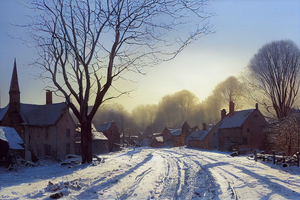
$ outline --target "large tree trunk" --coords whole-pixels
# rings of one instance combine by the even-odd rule
[[[92,161],[92,142],[91,125],[91,121],[85,120],[84,119],[81,123],[81,144],[82,164],[86,163],[91,163]]]

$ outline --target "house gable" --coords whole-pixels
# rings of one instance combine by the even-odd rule
[[[255,149],[253,148],[263,149],[264,147],[263,143],[264,139],[264,135],[262,133],[263,128],[267,123],[265,119],[261,113],[258,109],[253,109],[251,110],[237,111],[233,113],[229,113],[224,119],[220,121],[217,132],[218,138],[218,146],[219,150],[231,151],[233,149]]]
[[[60,118],[64,113],[67,108],[68,108],[66,103],[48,104],[44,105],[24,104],[22,102],[20,112],[22,118],[24,122],[23,125],[45,126],[54,125],[55,125]]]
[[[241,127],[244,122],[255,110],[256,109],[250,109],[252,110],[248,110],[236,111],[227,115],[226,116],[219,124],[219,129],[226,128],[236,128]]]
[[[118,144],[120,143],[120,134],[116,125],[113,121],[101,125],[95,126],[96,130],[99,132],[103,132],[106,137],[108,138],[109,150],[110,151],[118,150],[120,148]]]

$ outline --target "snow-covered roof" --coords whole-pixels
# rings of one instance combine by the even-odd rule
[[[19,144],[23,144],[24,143],[20,136],[18,134],[15,130],[14,128],[10,127],[6,127],[0,126],[0,139],[9,143],[9,148],[12,149],[17,149],[21,150],[25,149]]]
[[[179,136],[181,134],[182,130],[183,129],[169,129],[171,133],[172,136]]]
[[[234,128],[241,127],[244,122],[252,113],[255,109],[252,109],[248,110],[236,111],[232,113],[230,113],[220,122],[219,129],[226,128]]]
[[[100,132],[104,132],[108,130],[113,122],[109,122],[104,124],[96,126],[95,125],[96,130]]]
[[[205,136],[206,137],[210,130],[199,130],[194,132],[189,136],[188,137],[186,140],[188,141],[191,140],[204,140]]]
[[[108,140],[108,139],[102,132],[94,131],[93,130],[92,135],[93,140]]]
[[[66,103],[62,103],[50,104],[43,105],[25,104],[21,103],[20,108],[20,113],[25,125],[32,125],[43,126],[52,125],[56,124],[56,123],[61,116],[62,111],[66,109],[67,108],[67,104]]]
[[[155,139],[159,142],[163,142],[163,136],[156,136]]]

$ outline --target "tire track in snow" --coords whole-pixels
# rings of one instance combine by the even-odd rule
[[[167,163],[168,169],[163,182],[164,186],[164,187],[161,194],[160,193],[159,199],[177,199],[177,192],[179,189],[179,185],[181,173],[179,169],[179,165],[178,164],[170,153],[166,154],[166,151],[161,150],[163,151],[159,152],[160,156],[165,159],[165,160]]]
[[[246,177],[240,177],[236,174],[233,174],[230,170],[230,168],[228,169],[225,168],[231,167],[237,165],[236,163],[231,163],[231,165],[227,167],[228,163],[223,163],[226,165],[221,165],[213,159],[211,159],[207,156],[201,155],[201,157],[197,156],[200,159],[205,162],[205,165],[212,166],[214,167],[209,167],[209,169],[219,182],[220,178],[228,182],[228,191],[231,191],[231,199],[238,199],[246,196],[249,197],[245,199],[251,199],[251,196],[260,196],[259,192],[258,192],[251,187],[249,187],[249,183],[246,180],[249,175],[244,173],[241,174],[245,176]],[[242,193],[238,192],[241,188]]]
[[[211,167],[205,167],[218,162],[214,160],[206,157],[207,156],[194,155],[199,159],[199,163],[203,169],[210,171],[211,176],[216,180],[218,185],[219,185],[221,192],[220,200],[221,199],[236,199],[236,200],[240,197],[239,196],[234,187],[233,188],[234,181],[227,178],[228,177],[224,175],[224,171],[221,168],[217,166]]]
[[[150,168],[144,171],[140,174],[137,176],[136,177],[134,183],[122,194],[124,195],[121,195],[119,199],[126,199],[130,197],[131,197],[135,190],[139,185],[139,184],[145,176],[151,172],[152,171],[152,167],[150,167]]]
[[[177,197],[180,198],[184,197],[184,199],[192,199],[194,192],[196,181],[196,175],[199,171],[199,168],[194,161],[187,157],[177,153],[178,152],[173,152],[169,154],[172,154],[174,158],[175,159],[176,159],[178,164],[180,165],[179,171],[181,175],[179,184],[179,188],[177,192]]]
[[[201,166],[200,162],[194,159],[194,156],[189,156],[191,155],[187,154],[186,149],[182,149],[182,153],[169,149],[165,151],[173,154],[177,156],[176,158],[178,161],[183,163],[185,167],[185,171],[184,182],[181,183],[182,187],[182,189],[180,192],[179,197],[186,199],[198,198],[205,199],[212,199],[216,197],[218,195],[216,189],[215,190],[216,185],[211,173],[209,173]]]

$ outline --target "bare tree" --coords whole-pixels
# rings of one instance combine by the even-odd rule
[[[162,123],[162,121],[164,123],[159,125],[161,126],[161,125],[169,127],[177,127],[181,126],[183,122],[191,119],[192,115],[198,104],[198,99],[194,94],[187,90],[183,90],[170,95],[165,95],[160,101],[158,106],[158,110],[156,118],[156,124]]]
[[[266,109],[270,112],[270,106],[274,109],[277,118],[281,119],[287,116],[294,103],[298,93],[300,84],[299,80],[300,60],[300,51],[296,44],[290,40],[283,40],[279,41],[274,41],[266,44],[260,48],[250,61],[248,66],[250,81],[250,85],[255,89],[253,90],[259,91],[263,94],[270,100],[271,104],[267,102],[260,102],[265,105]]]
[[[283,119],[279,119],[279,120],[270,124],[266,132],[267,132],[267,143],[270,148],[275,149],[280,151],[284,151],[287,155],[292,155],[296,153],[296,152],[300,150],[299,142],[300,140],[299,136],[300,130],[300,113],[295,112]]]
[[[235,103],[235,108],[238,109],[242,108],[243,107],[243,103],[242,100],[245,92],[243,84],[235,77],[234,76],[230,76],[225,80],[221,82],[214,88],[213,93],[215,95],[219,97],[219,99],[222,103],[222,105],[226,104],[227,107],[231,101]]]
[[[144,73],[144,67],[154,66],[164,61],[172,59],[188,45],[200,37],[213,32],[211,27],[207,21],[212,15],[203,11],[207,0],[197,1],[182,0],[178,1],[170,0],[143,0],[139,1],[119,0],[83,0],[43,0],[33,2],[37,15],[32,17],[33,21],[29,34],[33,38],[39,57],[34,64],[39,66],[46,72],[41,74],[43,78],[49,78],[54,85],[53,87],[65,98],[67,103],[81,124],[82,163],[92,162],[91,141],[91,122],[99,106],[105,101],[114,97],[107,95],[108,90],[113,87],[112,82],[126,77],[125,72]],[[188,27],[194,27],[195,31],[187,32],[183,31],[190,31]],[[93,106],[89,112],[88,108],[89,104]],[[125,93],[115,88],[121,94]]]
[[[134,108],[131,113],[131,116],[134,120],[139,130],[142,131],[146,129],[148,125],[152,126],[154,122],[157,112],[158,106],[154,104],[148,104],[146,105],[139,105]]]

